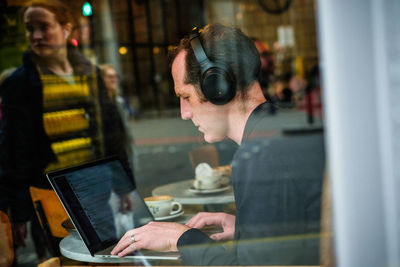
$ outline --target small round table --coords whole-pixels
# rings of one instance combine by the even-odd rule
[[[106,263],[115,263],[138,262],[144,262],[141,260],[134,260],[126,258],[103,258],[93,257],[78,234],[77,233],[71,234],[66,237],[62,239],[59,245],[61,254],[67,258],[83,262]]]
[[[215,204],[225,204],[234,202],[234,198],[233,189],[231,185],[229,185],[229,188],[225,191],[217,193],[207,194],[202,194],[196,193],[189,191],[189,190],[193,183],[192,179],[172,183],[164,185],[157,187],[152,191],[152,195],[156,196],[163,195],[169,195],[173,196],[175,200],[183,204],[200,204],[204,205]]]
[[[130,263],[133,265],[147,266],[162,265],[166,265],[165,263],[173,262],[172,265],[176,265],[176,262],[181,260],[176,259],[170,260],[157,259],[135,258],[124,257],[120,258],[115,256],[111,257],[93,257],[90,253],[88,249],[80,237],[77,232],[76,232],[69,235],[62,239],[59,245],[60,249],[60,253],[67,258],[82,262],[91,263],[106,263],[114,265],[118,265],[121,263]]]

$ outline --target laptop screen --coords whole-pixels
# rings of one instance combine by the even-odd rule
[[[64,206],[68,214],[89,250],[92,255],[116,243],[128,230],[144,225],[153,220],[153,217],[142,199],[134,188],[133,178],[123,167],[120,161],[115,158],[109,158],[54,172],[47,174],[49,180]]]

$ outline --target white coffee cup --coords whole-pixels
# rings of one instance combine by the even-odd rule
[[[196,177],[196,179],[194,181],[193,186],[197,189],[207,190],[219,188],[221,185],[221,180],[219,177],[213,176],[208,176],[204,177]]]
[[[155,218],[162,217],[164,217],[177,214],[181,212],[182,210],[182,206],[180,202],[174,201],[173,197],[168,195],[165,195],[161,196],[153,196],[144,198],[144,200],[150,211]]]
[[[219,175],[217,170],[213,170],[209,164],[205,163],[201,163],[196,167],[195,172],[196,175],[193,184],[194,188],[199,189],[204,189],[206,190],[219,188],[221,185],[221,176]]]

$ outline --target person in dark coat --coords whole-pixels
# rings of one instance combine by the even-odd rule
[[[260,59],[253,42],[238,29],[218,24],[207,25],[200,33],[194,31],[192,35],[183,39],[176,49],[172,51],[172,72],[175,92],[180,101],[182,119],[192,121],[204,135],[205,142],[217,142],[229,137],[240,146],[234,156],[232,164],[232,183],[234,190],[236,214],[202,212],[190,219],[185,225],[169,222],[152,222],[142,227],[130,230],[122,237],[111,253],[122,257],[138,249],[149,249],[161,251],[180,251],[184,265],[313,265],[319,263],[319,232],[321,185],[324,166],[324,146],[322,133],[294,136],[286,136],[276,131],[270,131],[264,136],[265,129],[271,129],[273,120],[278,117],[270,115],[270,107],[264,96],[257,78],[260,66]],[[200,230],[206,225],[214,225],[222,228],[222,232],[208,235]],[[228,93],[225,89],[234,91]]]
[[[124,141],[125,132],[112,100],[108,98],[99,69],[82,56],[77,49],[69,45],[74,20],[70,11],[62,2],[55,0],[34,0],[26,4],[23,14],[30,46],[23,56],[23,63],[1,86],[2,98],[2,122],[0,132],[0,209],[9,213],[13,225],[14,239],[17,246],[24,245],[27,232],[26,222],[34,218],[32,202],[29,192],[29,187],[51,188],[44,174],[50,170],[77,164],[89,160],[110,155],[118,155],[129,169]],[[56,136],[68,140],[72,135],[74,139],[83,140],[89,144],[86,154],[77,154],[65,159],[55,150],[52,124],[46,120],[46,112],[58,112],[66,109],[74,109],[92,118],[87,130],[78,132],[87,136],[79,136],[69,131],[70,136]],[[64,119],[64,127],[76,126]],[[43,251],[39,253],[39,258],[45,256]],[[73,99],[84,99],[84,103],[77,101]],[[69,96],[66,92],[74,92]]]

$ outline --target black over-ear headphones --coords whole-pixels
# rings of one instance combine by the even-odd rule
[[[201,71],[200,86],[203,93],[206,99],[212,103],[216,105],[223,105],[227,103],[233,99],[236,93],[236,85],[234,76],[229,69],[228,65],[224,62],[220,61],[216,61],[212,62],[207,56],[205,52],[201,43],[199,30],[196,28],[194,28],[190,37],[190,43],[197,61],[200,65]]]

